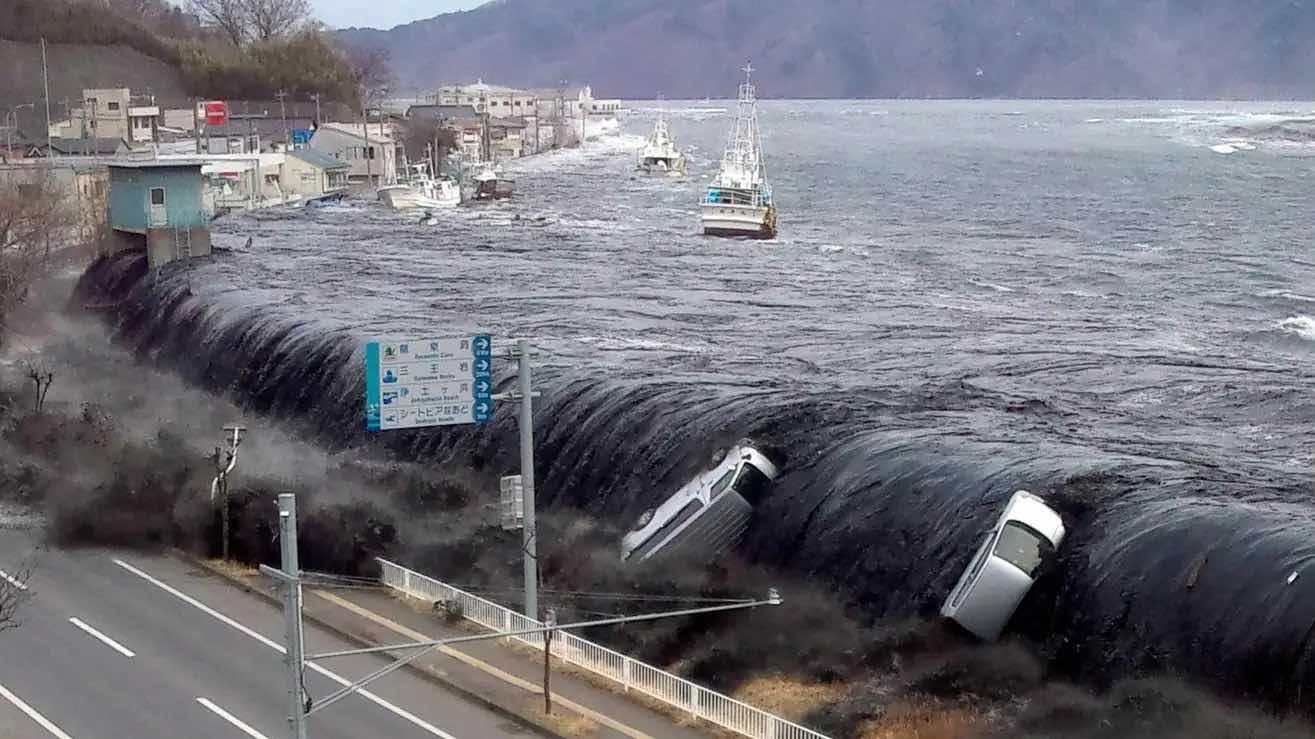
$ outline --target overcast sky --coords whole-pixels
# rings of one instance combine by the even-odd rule
[[[416,20],[428,18],[447,12],[469,9],[477,6],[488,0],[310,0],[317,18],[333,28],[356,26],[371,27],[386,29]]]

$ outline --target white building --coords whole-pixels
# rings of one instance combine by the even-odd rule
[[[475,108],[477,113],[488,113],[492,116],[502,118],[532,116],[536,115],[537,100],[535,95],[529,91],[488,84],[480,80],[472,84],[443,86],[430,98],[433,105],[467,105]]]
[[[580,87],[542,88],[530,91],[536,96],[538,116],[542,119],[581,118],[585,116],[614,117],[621,111],[621,101],[616,99],[594,99],[591,86]]]
[[[75,111],[76,117],[80,117],[83,138],[121,138],[132,144],[156,141],[156,130],[162,110],[151,97],[133,97],[129,88],[83,89],[83,107],[81,111]]]
[[[340,123],[326,123],[316,130],[310,141],[309,148],[349,164],[348,176],[352,182],[368,182],[373,185],[396,181],[397,173],[396,141],[386,124],[368,123],[368,128],[362,124]]]

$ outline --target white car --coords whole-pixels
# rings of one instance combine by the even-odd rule
[[[661,552],[692,553],[715,557],[736,544],[747,528],[754,504],[780,473],[775,465],[748,442],[740,442],[713,468],[700,474],[660,505],[643,513],[636,526],[622,539],[622,562],[640,562],[652,559]]]
[[[1062,542],[1066,532],[1061,517],[1040,498],[1026,491],[1018,491],[1011,498],[993,528],[988,532],[973,558],[942,606],[941,615],[956,622],[967,630],[985,641],[996,640],[1033,584],[1043,563],[1049,561]]]

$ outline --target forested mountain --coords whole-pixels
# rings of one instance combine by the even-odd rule
[[[761,70],[761,94],[780,97],[1310,97],[1315,91],[1315,0],[788,0],[497,0],[474,10],[443,15],[386,31],[348,29],[341,36],[356,45],[387,48],[403,84],[420,88],[479,76],[505,84],[554,86],[561,80],[590,81],[601,95],[695,97],[731,95],[745,59]]]

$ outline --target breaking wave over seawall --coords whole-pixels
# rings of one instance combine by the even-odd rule
[[[854,212],[806,183],[822,178],[839,192],[873,187],[846,157],[861,149],[842,114],[805,119],[768,107],[764,122],[779,149],[775,188],[796,200],[780,244],[704,241],[680,220],[700,185],[627,180],[628,153],[572,154],[565,175],[540,159],[518,175],[515,204],[446,214],[436,231],[368,204],[240,218],[217,224],[216,243],[228,248],[206,264],[148,274],[140,256],[121,255],[96,263],[83,278],[79,300],[108,310],[118,342],[206,388],[230,395],[252,412],[288,420],[330,447],[363,447],[438,466],[459,466],[494,480],[517,469],[515,413],[501,407],[487,426],[368,435],[363,429],[363,340],[376,335],[417,336],[485,329],[497,337],[532,336],[544,353],[536,368],[536,469],[541,504],[573,508],[623,528],[727,444],[747,435],[775,454],[785,473],[756,512],[741,555],[834,588],[869,618],[933,617],[1002,503],[1020,487],[1039,493],[1063,513],[1069,532],[1059,561],[1031,592],[1012,625],[1065,673],[1096,681],[1169,669],[1278,706],[1315,706],[1315,490],[1311,484],[1315,379],[1307,369],[1313,346],[1279,323],[1308,309],[1297,298],[1313,265],[1285,237],[1302,232],[1273,210],[1275,179],[1257,179],[1222,156],[1182,161],[1172,141],[1119,142],[1100,156],[1056,150],[1057,131],[1089,138],[1083,120],[1121,117],[1120,110],[1029,111],[1051,131],[1035,142],[1014,116],[982,116],[949,146],[917,138],[955,117],[886,103],[893,129],[874,139],[885,177],[917,192],[870,194],[886,207]],[[722,131],[713,122],[692,122],[676,136],[713,152]],[[1226,198],[1259,205],[1243,217],[1204,201],[1225,184]],[[1194,170],[1178,183],[1145,169],[1150,162]]]

